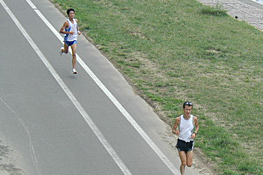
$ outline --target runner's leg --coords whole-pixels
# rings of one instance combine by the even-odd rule
[[[72,68],[75,69],[76,63],[77,61],[76,56],[77,52],[76,54],[77,49],[77,45],[75,44],[74,43],[71,47],[72,51]]]
[[[187,160],[186,159],[187,157],[185,152],[183,151],[179,151],[179,155],[181,160],[181,164],[180,169],[181,175],[184,175],[186,163]]]
[[[188,167],[191,167],[193,163],[193,151],[188,151],[186,155],[187,156],[186,163]]]
[[[69,47],[65,42],[64,44],[64,50],[63,48],[62,53],[66,53],[67,55],[68,51],[68,47]]]

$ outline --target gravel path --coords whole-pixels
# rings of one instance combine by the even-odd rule
[[[226,9],[228,14],[233,17],[235,17],[237,16],[239,20],[241,20],[246,21],[246,22],[260,30],[263,30],[263,5],[260,4],[251,0],[205,0],[197,0],[200,2],[206,5],[212,6],[216,6],[218,4],[224,8],[222,9]]]

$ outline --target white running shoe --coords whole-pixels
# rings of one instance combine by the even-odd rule
[[[77,74],[78,72],[74,69],[72,69],[72,74]]]
[[[60,56],[62,56],[64,47],[61,47],[59,54],[60,52]]]

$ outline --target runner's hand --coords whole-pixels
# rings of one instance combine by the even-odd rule
[[[195,139],[196,135],[194,132],[191,136],[191,139]]]

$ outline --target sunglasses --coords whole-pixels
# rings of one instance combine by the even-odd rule
[[[191,102],[185,102],[185,105],[192,106],[193,106],[193,103]]]
[[[183,108],[185,108],[185,106],[192,106],[193,108],[193,103],[188,101],[186,101],[185,103],[184,101]]]

